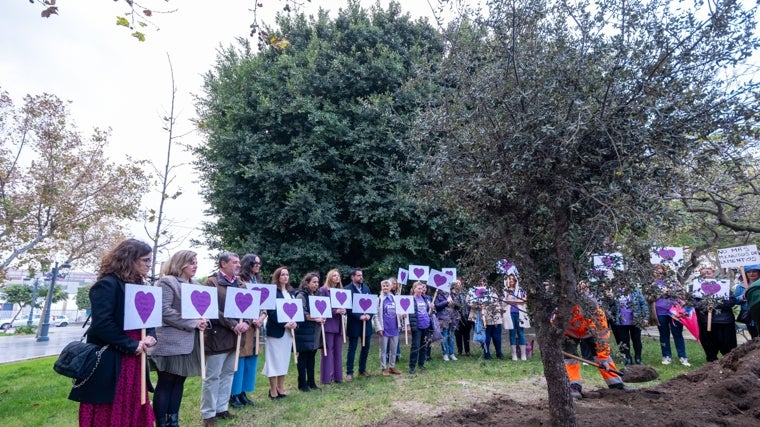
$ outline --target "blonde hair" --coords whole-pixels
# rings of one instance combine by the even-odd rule
[[[328,288],[333,288],[331,287],[339,288],[343,288],[342,283],[341,275],[340,274],[340,270],[336,268],[337,269],[332,269],[328,271],[325,277],[324,286]],[[334,273],[338,273],[339,280],[337,284],[338,285],[333,286],[330,280],[330,279],[333,274]]]
[[[195,252],[188,250],[180,250],[173,255],[168,262],[164,262],[161,268],[161,274],[165,276],[171,276],[180,277],[184,268],[192,263],[193,259],[197,258],[197,254]]]

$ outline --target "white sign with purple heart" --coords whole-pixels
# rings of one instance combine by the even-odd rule
[[[406,285],[409,277],[409,272],[408,270],[403,268],[399,268],[398,270],[397,279],[398,282],[403,285]]]
[[[754,264],[760,264],[760,256],[756,245],[748,245],[744,246],[740,246],[718,249],[717,252],[721,268],[739,267]]]
[[[439,290],[446,292],[450,292],[451,284],[454,279],[450,276],[440,271],[434,269],[430,269],[429,275],[429,279],[427,285]]]
[[[298,299],[275,298],[276,304],[277,319],[279,323],[287,323],[292,321],[297,322],[304,322],[304,313],[302,305]]]
[[[330,303],[332,308],[352,309],[352,299],[351,295],[352,293],[350,290],[337,288],[330,288]]]
[[[158,327],[162,326],[162,312],[161,308],[162,300],[162,288],[158,287],[127,283],[125,286],[124,329],[129,330]]]
[[[683,264],[684,258],[684,252],[683,247],[652,247],[650,250],[650,263],[654,265],[659,264],[663,264],[675,266],[679,266]]]
[[[416,281],[427,281],[429,277],[429,266],[413,265],[409,265],[408,271],[409,273],[409,279]]]
[[[379,299],[378,295],[364,294],[353,294],[353,300],[352,309],[353,313],[370,314],[376,314],[378,309],[378,305]]]
[[[219,319],[218,295],[216,287],[199,285],[181,284],[181,315],[183,319],[196,319],[200,318],[211,319]]]
[[[309,303],[310,313],[311,317],[316,318],[332,318],[332,310],[330,301],[330,297],[316,296],[309,296]]]
[[[226,300],[225,299],[224,317],[232,319],[253,319],[258,317],[261,310],[259,305],[260,297],[260,291],[255,291],[242,288],[227,287]]]
[[[272,310],[276,309],[275,298],[276,300],[276,285],[272,284],[257,284],[249,283],[245,285],[249,290],[260,291],[259,298],[259,306],[261,310]]]
[[[442,268],[441,271],[452,279],[449,281],[452,282],[457,278],[456,269],[457,268]]]
[[[414,297],[409,295],[402,296],[394,296],[395,301],[396,309],[397,314],[414,314]]]
[[[691,288],[692,294],[698,298],[713,297],[719,299],[729,298],[730,292],[730,283],[728,280],[708,279],[695,279],[692,283]]]

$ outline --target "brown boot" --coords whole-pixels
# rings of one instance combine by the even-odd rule
[[[398,375],[402,373],[401,371],[394,367],[392,368],[389,369],[389,370],[391,374]]]
[[[390,369],[384,369],[386,370],[382,370],[382,375],[385,376],[390,376],[391,374]]]

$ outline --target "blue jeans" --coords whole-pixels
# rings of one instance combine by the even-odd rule
[[[519,319],[520,312],[512,312],[510,313],[513,325],[513,329],[509,329],[509,338],[511,346],[520,345],[526,345],[525,335],[524,332],[524,328],[520,326]]]
[[[671,316],[667,315],[658,315],[658,320],[659,324],[658,329],[662,355],[664,357],[672,357],[670,342],[670,335],[672,334],[677,353],[679,358],[687,358],[683,334],[683,324],[672,320]]]
[[[497,357],[503,357],[502,348],[502,325],[499,324],[495,325],[487,325],[485,328],[485,343],[482,344],[483,346],[484,355],[490,355],[489,347],[492,340],[493,340],[494,345]]]
[[[441,329],[442,337],[441,346],[443,355],[454,355],[454,325],[452,324],[447,328]]]
[[[348,337],[348,345],[346,365],[347,375],[353,375],[354,371],[355,356],[357,348],[360,345],[361,337]],[[366,372],[367,359],[369,354],[370,345],[372,336],[370,335],[365,337],[365,346],[361,348],[359,359],[359,369],[358,371],[360,374]]]
[[[240,357],[238,363],[238,368],[233,377],[231,395],[237,395],[243,392],[254,392],[255,389],[258,355],[252,355],[250,356]]]

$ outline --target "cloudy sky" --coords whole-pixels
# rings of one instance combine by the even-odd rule
[[[24,0],[3,0],[0,13],[0,88],[10,93],[16,104],[21,106],[23,95],[50,93],[70,102],[71,117],[84,135],[89,135],[93,127],[112,128],[109,153],[112,160],[121,161],[128,155],[136,159],[147,159],[163,169],[168,135],[162,129],[161,117],[168,115],[171,98],[170,73],[166,54],[171,57],[177,91],[177,101],[175,135],[192,131],[190,120],[195,116],[192,95],[201,93],[202,75],[212,67],[218,46],[227,46],[238,37],[247,37],[254,14],[248,9],[255,3],[249,0],[143,1],[145,6],[177,8],[175,13],[153,15],[158,28],[149,27],[144,30],[148,39],[141,43],[130,36],[131,30],[115,25],[117,15],[123,15],[127,10],[126,2],[58,0],[59,15],[46,19],[40,17],[41,7]],[[172,251],[190,247],[190,238],[201,239],[200,226],[204,220],[202,200],[197,193],[198,183],[187,152],[174,150],[173,162],[185,165],[177,170],[177,184],[170,191],[181,187],[185,194],[167,204],[167,217],[175,223],[174,233],[186,237]],[[402,1],[402,8],[416,17],[432,15],[428,0]],[[214,264],[205,248],[192,248],[199,253],[199,277],[213,270]],[[259,15],[269,22],[283,5],[281,1],[265,0]],[[346,0],[323,0],[306,3],[315,9],[314,3],[333,11],[345,6]],[[161,193],[147,189],[143,201],[144,208],[157,206]],[[194,146],[202,142],[198,136],[191,134],[179,142]],[[147,239],[140,223],[130,225],[135,237]],[[363,0],[362,4],[369,5],[375,2]]]

